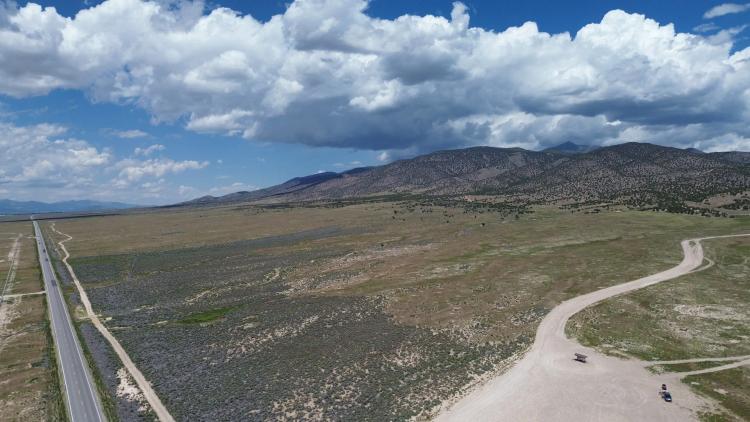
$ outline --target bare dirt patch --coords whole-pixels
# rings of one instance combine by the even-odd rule
[[[715,304],[707,305],[695,305],[679,304],[674,306],[674,311],[681,315],[693,317],[735,321],[746,321],[750,320],[750,314],[745,313],[740,311],[734,307],[730,306],[724,306]]]
[[[138,412],[147,412],[149,407],[148,403],[140,389],[137,386],[125,368],[124,367],[117,370],[117,377],[119,382],[116,393],[119,398],[126,400],[137,405]]]

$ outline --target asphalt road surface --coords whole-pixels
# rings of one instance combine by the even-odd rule
[[[41,266],[47,298],[52,331],[55,342],[59,367],[64,390],[63,394],[69,416],[72,422],[105,421],[100,400],[97,394],[93,380],[80,346],[54,272],[52,268],[40,228],[35,220],[34,227]]]

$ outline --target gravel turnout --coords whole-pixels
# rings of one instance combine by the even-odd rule
[[[686,384],[695,392],[712,400],[715,404],[700,415],[703,420],[750,420],[750,341],[750,306],[750,236],[720,238],[702,241],[706,263],[700,269],[678,279],[610,300],[589,308],[575,316],[568,325],[568,334],[584,344],[608,355],[633,357],[642,361],[650,371]]]
[[[682,421],[696,418],[694,413],[704,402],[674,378],[670,380],[681,398],[680,403],[665,408],[663,401],[651,391],[660,383],[659,378],[648,373],[638,362],[609,357],[566,337],[565,326],[569,318],[587,307],[606,299],[684,275],[699,268],[705,259],[700,241],[705,238],[682,241],[684,258],[680,264],[668,270],[636,280],[600,290],[565,301],[551,311],[540,324],[531,350],[509,371],[492,380],[463,399],[441,415],[440,421],[490,420],[567,421],[598,421],[659,420]],[[573,359],[575,352],[588,355],[588,363],[577,362]],[[713,370],[689,372],[681,375],[700,374]],[[727,368],[740,366],[735,363]]]

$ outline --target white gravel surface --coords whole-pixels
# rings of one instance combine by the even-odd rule
[[[696,419],[694,411],[706,404],[703,399],[691,392],[689,387],[678,381],[680,375],[656,375],[647,371],[641,361],[620,359],[604,355],[581,345],[565,336],[565,326],[569,318],[583,309],[608,298],[639,289],[689,273],[701,266],[704,260],[700,241],[708,238],[684,240],[681,244],[685,256],[680,264],[668,270],[633,281],[603,289],[568,300],[555,307],[543,320],[538,328],[534,343],[526,355],[508,371],[494,378],[442,412],[436,419],[442,421],[683,421]],[[657,395],[661,384],[670,381],[669,387],[675,401],[667,404]],[[588,356],[588,363],[573,361],[574,353],[582,353]]]

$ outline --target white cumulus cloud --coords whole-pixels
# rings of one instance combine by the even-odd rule
[[[143,148],[138,147],[134,149],[134,154],[137,156],[149,156],[158,151],[163,151],[167,148],[163,145],[159,144],[154,144],[147,147]]]
[[[158,178],[171,173],[179,173],[188,170],[195,170],[207,167],[210,164],[206,161],[199,162],[194,160],[177,161],[167,158],[162,159],[149,159],[145,160],[127,159],[123,159],[116,164],[116,167],[119,171],[119,178],[118,183],[121,185],[126,185],[131,182],[135,182],[147,177],[156,177]]]
[[[28,126],[17,126],[13,124],[0,122],[0,170],[0,184],[9,187],[50,187],[81,186],[90,182],[91,171],[109,163],[112,157],[109,151],[99,149],[82,140],[64,137],[67,129],[59,125],[43,124]]]
[[[721,145],[722,140],[738,140],[725,145],[747,147],[743,140],[750,137],[750,49],[733,51],[734,31],[724,31],[712,36],[676,32],[674,26],[657,22],[645,16],[614,10],[575,33],[549,34],[530,21],[498,32],[471,26],[467,7],[456,2],[449,17],[404,15],[392,20],[369,17],[366,0],[296,0],[283,12],[264,23],[226,8],[204,11],[197,2],[166,6],[164,2],[139,0],[108,0],[70,17],[32,3],[10,10],[0,24],[0,92],[13,96],[43,95],[60,87],[86,90],[94,100],[135,105],[148,111],[155,121],[185,122],[187,130],[225,134],[268,142],[290,142],[381,151],[418,151],[477,144],[539,148],[569,140],[590,143],[611,143],[641,133],[646,141],[678,146]],[[748,5],[724,4],[707,12],[707,17],[731,12]]]
[[[114,131],[114,135],[120,138],[128,139],[140,138],[150,136],[146,132],[136,129],[131,130],[119,131]]]
[[[731,14],[741,13],[750,10],[750,3],[741,4],[735,3],[724,3],[713,7],[704,13],[704,18],[709,19],[726,15]]]
[[[167,202],[177,198],[177,189],[164,176],[205,168],[209,162],[192,160],[177,161],[166,157],[148,158],[154,151],[165,150],[162,145],[156,144],[146,148],[136,149],[135,154],[144,157],[118,159],[110,149],[97,147],[87,141],[68,136],[66,127],[47,123],[23,126],[12,123],[0,121],[0,194],[11,199],[52,201],[74,199],[127,200],[133,203]]]

